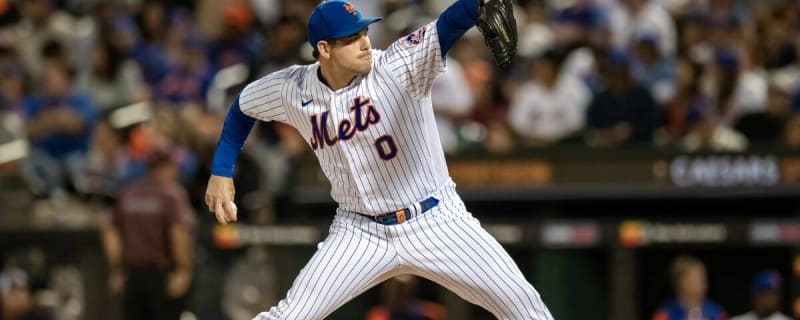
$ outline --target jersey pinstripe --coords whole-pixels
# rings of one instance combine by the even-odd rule
[[[431,104],[430,93],[433,80],[445,68],[435,21],[394,42],[386,51],[372,50],[373,63],[371,72],[355,78],[347,87],[333,91],[318,79],[319,64],[290,67],[264,77],[247,86],[238,99],[242,113],[263,121],[280,121],[295,127],[312,148],[332,186],[331,195],[339,206],[329,234],[295,280],[286,297],[275,306],[256,316],[255,320],[299,319],[308,320],[322,319],[346,302],[373,286],[395,275],[410,273],[431,279],[468,301],[487,309],[500,319],[553,320],[552,316],[538,294],[500,244],[485,231],[466,209],[449,176]],[[441,202],[426,213],[396,225],[382,225],[364,216],[382,214],[411,206],[430,196]]]
[[[332,92],[317,76],[318,64],[291,67],[266,76],[248,85],[240,95],[240,107],[245,114],[263,121],[282,121],[295,127],[314,150],[324,172],[331,183],[333,199],[344,209],[376,215],[404,208],[423,199],[446,182],[449,176],[437,130],[429,93],[434,77],[445,68],[434,21],[408,36],[395,41],[386,51],[374,50],[372,71],[355,79],[346,87]]]
[[[359,214],[339,208],[328,237],[318,245],[318,250],[296,278],[286,297],[270,309],[257,315],[253,320],[268,320],[295,319],[314,320],[323,319],[343,304],[372,287],[394,276],[402,274],[414,274],[431,280],[455,293],[465,300],[485,308],[501,320],[553,320],[552,316],[536,290],[527,280],[508,254],[496,240],[481,227],[479,221],[468,212],[456,192],[452,182],[447,182],[443,188],[431,195],[443,201],[430,212],[402,224],[387,226],[379,224]]]

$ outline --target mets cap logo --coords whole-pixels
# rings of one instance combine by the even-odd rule
[[[356,16],[357,12],[354,6],[348,3],[345,3],[343,6],[345,10],[349,13]]]
[[[401,44],[407,48],[413,48],[420,44],[424,39],[427,28],[428,27],[424,26],[423,27],[408,35],[403,39],[401,40]]]

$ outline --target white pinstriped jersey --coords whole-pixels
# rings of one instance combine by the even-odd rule
[[[435,20],[415,32],[396,41],[385,51],[373,49],[372,71],[357,77],[346,87],[333,91],[322,82],[317,75],[319,63],[301,66],[293,66],[268,75],[248,85],[240,95],[240,107],[244,114],[263,121],[280,121],[295,127],[314,150],[322,168],[332,186],[331,195],[341,208],[366,214],[377,215],[408,207],[420,201],[446,184],[449,178],[431,104],[430,90],[434,77],[445,69],[445,63],[442,58]]]

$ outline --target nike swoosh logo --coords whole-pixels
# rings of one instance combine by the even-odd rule
[[[307,106],[309,104],[314,100],[312,99],[305,101],[301,101],[303,107]]]

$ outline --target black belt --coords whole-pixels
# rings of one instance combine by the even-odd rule
[[[383,225],[394,225],[403,223],[415,217],[416,216],[415,211],[409,208],[405,208],[393,212],[375,216],[358,213],[361,215],[369,218]],[[419,202],[419,214],[422,214],[438,205],[439,200],[433,197],[429,197]]]

